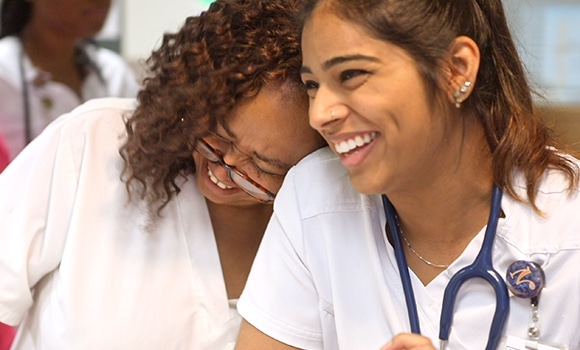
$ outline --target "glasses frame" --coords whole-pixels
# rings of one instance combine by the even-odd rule
[[[245,173],[234,166],[229,165],[225,162],[221,153],[213,148],[209,143],[202,139],[198,139],[195,149],[199,154],[210,162],[219,165],[226,170],[226,172],[230,180],[238,186],[238,188],[255,199],[263,203],[272,203],[275,198],[275,194],[271,192],[250,177]],[[254,187],[266,196],[263,198],[259,197],[258,194],[253,193],[238,182],[241,181]],[[234,173],[239,177],[235,178],[231,173]],[[207,157],[213,154],[213,158]],[[240,179],[237,182],[236,179]]]

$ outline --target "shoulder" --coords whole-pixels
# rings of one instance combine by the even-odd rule
[[[114,112],[115,111],[119,112],[134,111],[137,105],[137,102],[135,98],[127,98],[107,97],[105,98],[97,98],[89,100],[80,105],[72,110],[69,114],[87,114],[102,113],[106,111]]]
[[[8,36],[1,39],[0,40],[0,61],[3,61],[7,59],[8,59],[12,58],[7,56],[15,56],[19,50],[20,46],[19,42],[17,37],[12,36]]]
[[[562,213],[570,214],[569,210],[574,210],[580,213],[580,187],[569,188],[571,185],[567,177],[560,170],[548,169],[545,173],[538,187],[536,203],[540,210],[546,213],[547,218],[558,216]],[[574,157],[566,155],[567,159],[575,166],[577,175],[580,170],[580,161]],[[575,215],[579,220],[580,215]],[[522,190],[526,187],[522,186]]]
[[[348,173],[341,163],[339,158],[332,151],[329,147],[323,147],[304,158],[289,171],[277,196],[273,209],[280,214],[292,209],[298,210],[300,214],[300,220],[326,213],[338,213],[346,211],[358,211],[365,206],[374,205],[369,197],[359,193],[352,187]]]
[[[575,250],[580,251],[580,204],[580,188],[577,186],[571,189],[568,180],[560,171],[548,170],[542,179],[536,193],[536,205],[542,211],[543,217],[533,211],[529,205],[520,203],[508,197],[504,202],[509,230],[505,238],[527,254],[533,251],[542,251],[546,253],[553,253],[564,250]],[[518,193],[525,199],[525,185],[517,186]],[[571,162],[578,167],[580,163],[577,159],[570,157]]]
[[[17,155],[2,175],[11,171],[14,177],[21,176],[13,174],[46,174],[45,179],[38,179],[32,175],[22,181],[31,181],[40,187],[52,181],[69,181],[68,185],[63,185],[63,192],[69,185],[73,186],[80,177],[83,168],[88,169],[85,176],[89,173],[96,175],[91,179],[97,178],[103,171],[113,174],[111,178],[118,178],[117,170],[121,163],[118,150],[126,139],[126,133],[124,125],[125,117],[131,114],[134,107],[134,99],[103,98],[88,101],[69,112],[60,116],[50,124]],[[43,187],[41,191],[47,189]]]
[[[89,57],[98,67],[105,80],[116,79],[125,79],[129,78],[136,81],[136,77],[132,69],[124,58],[117,53],[107,48],[91,45],[87,45],[85,48],[86,52]]]
[[[128,68],[128,65],[124,59],[117,53],[107,48],[102,47],[93,45],[88,45],[85,47],[87,54],[92,60],[97,63],[101,67],[109,67]]]
[[[136,100],[132,98],[98,98],[87,101],[75,108],[68,113],[62,115],[46,127],[38,138],[43,139],[57,138],[67,140],[67,144],[74,145],[83,148],[92,143],[97,143],[105,146],[105,144],[117,146],[125,134],[125,119],[132,114],[137,104]]]
[[[86,49],[91,60],[98,67],[99,73],[106,83],[109,96],[113,96],[132,97],[137,95],[140,87],[134,70],[125,60],[125,59],[115,52],[106,48],[99,47],[90,45]]]
[[[97,98],[89,100],[71,110],[70,112],[61,116],[54,124],[74,124],[75,126],[79,126],[79,124],[87,124],[104,122],[108,120],[123,121],[125,116],[129,116],[135,109],[137,105],[137,101],[133,98],[125,98],[108,97],[104,98]]]
[[[20,45],[18,39],[15,37],[10,36],[0,39],[0,78],[8,81],[11,85],[16,86],[20,86],[19,63],[19,53]]]

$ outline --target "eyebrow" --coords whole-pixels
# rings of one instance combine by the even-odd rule
[[[332,58],[324,62],[322,66],[323,70],[326,71],[335,66],[346,62],[355,61],[360,61],[358,60],[373,62],[379,62],[380,60],[378,58],[370,56],[359,54],[355,54],[357,55],[352,55],[340,56]],[[302,66],[299,73],[312,73],[310,68],[306,66]]]
[[[258,159],[264,162],[272,165],[283,171],[287,171],[293,166],[279,159],[270,158],[255,151],[252,151],[251,154]],[[224,128],[228,135],[234,139],[238,139],[236,135],[227,125],[227,123],[223,123],[220,125]],[[223,138],[220,134],[216,132],[217,135]],[[238,149],[239,152],[243,153],[242,151]],[[238,148],[237,147],[234,143],[234,147]]]

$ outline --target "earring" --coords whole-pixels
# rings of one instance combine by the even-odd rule
[[[471,86],[471,82],[467,81],[466,81],[463,86],[462,86],[454,92],[453,96],[455,99],[455,107],[459,109],[461,107],[461,103],[465,100],[462,97],[463,94],[467,93],[470,86]]]

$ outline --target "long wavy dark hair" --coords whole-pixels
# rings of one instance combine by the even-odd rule
[[[15,36],[19,36],[21,32],[27,24],[30,19],[32,11],[32,3],[25,0],[2,0],[2,5],[0,11],[0,38],[13,35]]]
[[[578,168],[574,163],[550,146],[565,147],[555,140],[550,130],[534,107],[532,92],[527,80],[525,70],[518,54],[508,26],[501,0],[468,0],[460,1],[438,0],[363,0],[359,1],[345,0],[305,0],[301,20],[302,24],[318,6],[323,6],[339,17],[365,28],[370,34],[378,39],[392,43],[404,49],[413,57],[432,96],[441,96],[444,89],[440,85],[443,75],[440,64],[444,59],[453,40],[462,35],[469,37],[478,44],[481,54],[480,67],[473,92],[467,100],[462,103],[462,108],[474,112],[483,126],[488,143],[493,156],[493,171],[495,183],[517,200],[526,201],[515,192],[513,175],[518,172],[523,173],[527,186],[527,200],[538,213],[535,202],[538,185],[546,169],[556,169],[562,171],[569,181],[570,189],[576,187],[579,181]]]
[[[158,214],[180,189],[176,180],[179,176],[195,173],[195,166],[192,155],[196,141],[223,120],[239,100],[257,95],[262,87],[273,84],[286,84],[293,89],[302,89],[299,73],[301,61],[297,22],[295,16],[301,8],[302,0],[217,0],[198,16],[187,18],[184,25],[178,32],[164,35],[161,46],[147,60],[150,74],[144,81],[144,89],[138,93],[138,109],[126,120],[127,140],[120,151],[125,163],[123,175],[130,195],[137,192]]]

